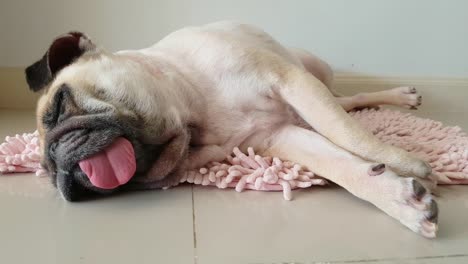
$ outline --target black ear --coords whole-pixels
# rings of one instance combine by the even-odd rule
[[[44,56],[38,61],[26,68],[25,73],[27,82],[31,90],[35,92],[40,90],[49,84],[60,70],[69,65],[86,52],[94,50],[97,47],[91,42],[87,36],[79,32],[71,32],[55,39]]]

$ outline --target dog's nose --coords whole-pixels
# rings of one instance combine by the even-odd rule
[[[60,170],[57,173],[57,187],[62,195],[63,198],[68,201],[78,201],[82,199],[84,195],[84,188],[83,188],[74,180],[73,173],[67,172]]]
[[[65,200],[73,202],[77,201],[81,201],[89,199],[97,195],[97,193],[85,187],[82,182],[80,182],[78,178],[82,176],[82,172],[78,169],[70,171],[64,171],[59,169],[56,175],[57,188]]]

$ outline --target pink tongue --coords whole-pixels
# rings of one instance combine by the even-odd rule
[[[81,169],[88,177],[91,183],[95,186],[104,189],[113,189],[128,182],[133,176],[136,170],[136,164],[134,150],[131,144],[127,139],[121,137],[114,140],[116,141],[104,150],[94,155],[87,159],[80,161],[79,165]]]

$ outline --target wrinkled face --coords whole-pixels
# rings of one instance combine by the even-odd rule
[[[43,92],[37,107],[37,122],[43,154],[42,165],[48,170],[53,182],[66,200],[73,201],[83,199],[95,194],[108,194],[117,190],[158,188],[171,185],[177,182],[182,170],[190,139],[188,132],[183,125],[176,122],[175,116],[166,113],[170,103],[157,86],[165,83],[154,77],[139,64],[121,57],[98,50],[85,35],[78,33],[70,33],[55,40],[44,57],[26,70],[26,77],[31,90]]]

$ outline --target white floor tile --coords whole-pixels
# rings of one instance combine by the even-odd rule
[[[193,239],[193,227],[192,194],[191,185],[167,191],[155,191],[132,193],[85,202],[70,203],[63,200],[49,182],[49,178],[38,178],[30,174],[0,175],[0,263],[28,264],[33,263],[39,264],[110,263],[114,264],[145,263],[193,263],[194,250]],[[10,112],[2,111],[0,115],[0,137],[34,130],[34,116],[32,112]]]

